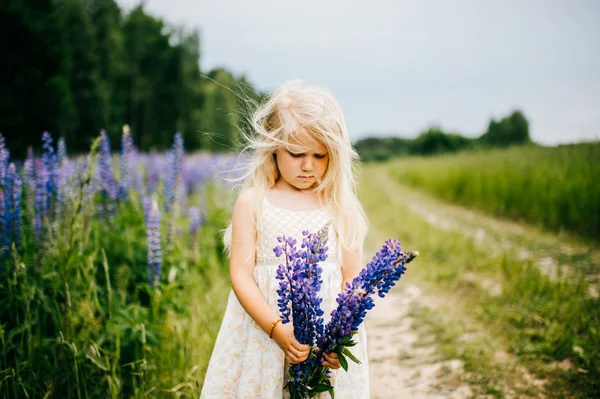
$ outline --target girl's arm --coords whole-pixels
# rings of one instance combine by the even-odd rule
[[[278,315],[269,306],[257,285],[254,278],[256,236],[255,225],[253,219],[253,197],[250,190],[241,193],[234,207],[232,219],[232,235],[230,265],[230,276],[233,290],[242,306],[266,334],[270,332],[273,322],[278,319]],[[284,352],[290,363],[294,364],[305,360],[308,356],[310,349],[309,345],[302,345],[295,339],[292,323],[283,324],[278,323],[273,330],[272,337]]]
[[[358,276],[363,267],[362,262],[362,250],[357,249],[352,251],[346,250],[343,251],[342,275],[343,281],[341,289],[343,290],[346,286],[346,283],[351,283],[354,278]]]

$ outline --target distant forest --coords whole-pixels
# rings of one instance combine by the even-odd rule
[[[123,125],[129,124],[135,146],[144,151],[165,149],[171,146],[174,132],[181,132],[187,150],[231,151],[240,143],[239,129],[247,127],[245,119],[250,111],[248,105],[264,97],[242,76],[235,76],[226,69],[200,70],[201,48],[199,31],[170,26],[161,19],[146,13],[142,4],[125,15],[114,0],[55,0],[37,1],[7,0],[0,9],[0,50],[3,58],[0,64],[0,132],[6,139],[13,158],[23,158],[28,147],[40,148],[42,132],[47,131],[55,138],[64,137],[68,153],[88,152],[93,138],[97,137],[101,129],[105,129],[114,148],[119,148]],[[391,137],[372,137],[359,140],[354,144],[364,161],[385,160],[393,156],[408,154],[436,154],[484,146],[502,146],[530,142],[527,120],[519,110],[498,121],[491,121],[487,130],[481,137],[473,139],[432,127],[414,139]]]
[[[405,155],[435,155],[463,150],[493,147],[505,147],[515,145],[531,143],[529,132],[529,123],[520,110],[515,110],[508,116],[498,121],[492,119],[486,131],[478,138],[468,138],[457,133],[445,132],[438,127],[432,127],[421,133],[415,138],[387,137],[369,137],[356,141],[354,145],[363,161],[384,161],[393,157]]]
[[[114,0],[55,0],[35,1],[7,0],[0,8],[0,50],[3,58],[0,64],[0,131],[6,139],[13,157],[23,157],[28,147],[40,148],[42,133],[47,130],[55,138],[64,137],[69,152],[88,152],[92,140],[102,128],[107,131],[113,147],[119,147],[123,124],[130,126],[135,145],[142,150],[163,149],[170,147],[175,131],[182,132],[187,149],[229,150],[238,140],[238,126],[244,126],[244,103],[227,88],[254,100],[260,96],[243,76],[238,78],[225,69],[200,71],[200,36],[197,30],[188,32],[182,28],[170,26],[161,19],[147,14],[141,5],[125,15]]]

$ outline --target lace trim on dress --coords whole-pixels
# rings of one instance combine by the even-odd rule
[[[282,256],[280,257],[272,256],[257,256],[256,259],[255,266],[277,266],[284,263],[286,259]],[[336,254],[333,254],[328,256],[326,260],[321,263],[338,263],[338,258]]]

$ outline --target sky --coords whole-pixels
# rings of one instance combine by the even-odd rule
[[[145,10],[171,24],[201,31],[201,67],[204,72],[223,66],[237,75],[243,75],[261,91],[272,91],[289,79],[300,79],[329,88],[342,108],[351,140],[373,135],[412,137],[433,125],[474,138],[485,132],[491,119],[499,119],[520,108],[530,122],[530,136],[536,142],[548,145],[600,139],[600,0],[504,0],[500,1],[390,0],[383,1],[327,0],[280,1],[264,0],[145,0]],[[126,12],[141,0],[116,0]]]

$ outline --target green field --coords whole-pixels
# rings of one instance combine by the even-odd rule
[[[373,251],[387,237],[396,237],[409,249],[419,250],[421,255],[408,270],[405,280],[419,285],[441,305],[435,308],[418,307],[413,311],[438,344],[438,354],[446,359],[461,359],[464,363],[464,374],[458,377],[472,386],[476,397],[521,397],[588,398],[600,394],[600,329],[600,302],[598,298],[598,273],[600,269],[600,253],[575,236],[557,236],[534,227],[494,218],[468,208],[452,205],[420,190],[402,184],[388,172],[401,169],[422,176],[452,162],[450,157],[430,160],[431,166],[423,159],[399,161],[392,164],[366,165],[363,171],[362,199],[372,224],[367,246]],[[544,388],[534,386],[523,379],[524,370],[545,381]],[[543,267],[550,261],[556,269],[549,271]],[[498,361],[499,355],[511,361]]]
[[[600,143],[586,143],[549,148],[537,147],[518,147],[477,152],[467,152],[436,157],[413,157],[398,159],[390,164],[391,173],[406,184],[425,190],[449,201],[480,209],[498,215],[521,220],[556,231],[570,231],[595,240],[600,239],[600,184]]]
[[[0,263],[0,396],[9,398],[32,397],[198,397],[229,293],[228,264],[221,241],[221,232],[230,219],[232,191],[210,172],[222,158],[197,155],[184,156],[176,137],[172,152],[158,156],[134,155],[124,149],[121,159],[114,159],[100,139],[87,159],[55,158],[45,135],[45,150],[39,160],[29,159],[20,171],[12,164],[3,170]],[[579,145],[554,149],[524,148],[433,158],[411,158],[383,164],[362,166],[360,196],[372,225],[367,240],[367,251],[372,253],[388,238],[397,237],[407,249],[422,252],[398,287],[410,280],[439,301],[439,308],[417,307],[410,311],[437,344],[436,355],[463,361],[464,373],[455,377],[471,386],[475,395],[571,398],[600,396],[600,312],[599,294],[600,254],[593,240],[597,218],[598,188],[592,183],[599,170],[594,158],[598,145]],[[545,217],[528,224],[490,216],[495,213],[526,220],[526,205]],[[561,218],[576,218],[560,236],[534,225],[563,231]],[[543,388],[522,379],[523,371],[545,381]],[[468,181],[457,191],[453,181]],[[161,258],[157,271],[155,259],[157,250]],[[500,205],[487,209],[495,197]],[[511,361],[498,362],[498,354]]]

